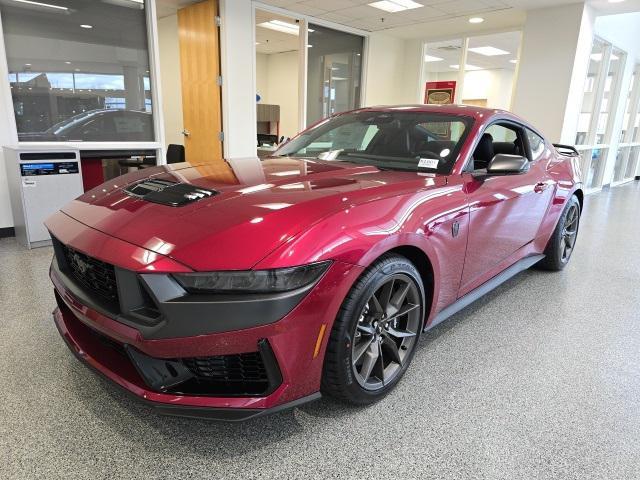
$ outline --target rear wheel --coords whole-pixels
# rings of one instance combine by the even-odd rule
[[[538,264],[541,268],[554,271],[562,270],[568,263],[574,250],[579,229],[581,211],[580,204],[577,198],[574,195],[567,203],[554,232],[545,250],[545,258]]]
[[[424,288],[419,274],[414,265],[404,257],[397,255],[385,255],[369,268],[351,289],[340,310],[329,339],[322,380],[322,392],[351,403],[363,405],[375,402],[388,393],[400,379],[412,360],[421,331],[424,312]]]

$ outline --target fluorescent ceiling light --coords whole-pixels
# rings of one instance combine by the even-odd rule
[[[510,52],[497,48],[490,46],[484,46],[480,47],[467,48],[470,51],[481,55],[488,56],[495,56],[506,55],[510,53]]]
[[[299,35],[299,25],[286,22],[279,20],[271,20],[269,21],[258,24],[258,26],[269,29],[277,31],[284,33],[295,35]],[[314,29],[307,29],[308,32],[314,32]]]
[[[81,24],[80,27],[86,29],[92,29],[93,27],[92,25],[86,24]]]
[[[419,8],[425,6],[412,0],[383,0],[367,4],[370,6],[390,13],[396,13],[402,11],[414,9]]]
[[[445,60],[442,58],[438,57],[429,55],[425,55],[424,60],[426,62],[439,62]]]
[[[465,67],[465,71],[482,70],[482,68],[481,67],[473,66],[475,65],[466,64]],[[456,64],[457,65],[449,65],[449,67],[453,69],[458,70],[460,69],[460,66]]]
[[[11,0],[18,3],[28,4],[30,5],[43,7],[62,10],[68,10],[68,8],[63,6],[55,5],[39,2],[28,0]]]
[[[484,22],[484,18],[480,17],[473,17],[468,19],[469,23],[476,24],[482,23]]]

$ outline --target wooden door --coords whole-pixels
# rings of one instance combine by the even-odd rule
[[[178,21],[183,112],[184,140],[186,160],[192,163],[222,163],[222,143],[219,136],[222,131],[221,90],[218,81],[220,66],[219,34],[215,19],[218,14],[218,0],[206,0],[178,10]]]

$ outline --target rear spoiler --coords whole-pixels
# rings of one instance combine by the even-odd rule
[[[553,145],[560,154],[565,156],[574,157],[579,157],[580,155],[576,148],[573,146],[561,144],[553,144]]]

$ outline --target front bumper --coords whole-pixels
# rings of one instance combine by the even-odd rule
[[[351,285],[362,271],[361,267],[334,262],[322,278],[292,310],[277,321],[260,326],[216,333],[170,338],[146,338],[142,331],[106,314],[98,308],[93,308],[77,296],[77,289],[55,267],[49,272],[55,288],[58,307],[54,312],[54,319],[58,329],[70,348],[79,359],[138,399],[155,407],[160,413],[193,417],[203,417],[229,421],[239,421],[291,407],[319,397],[323,358],[330,330],[341,303]],[[132,349],[151,359],[168,360],[245,354],[259,350],[262,342],[266,342],[271,350],[280,378],[278,383],[270,382],[270,387],[261,394],[195,394],[163,390],[143,376],[130,357],[121,350]],[[138,248],[110,237],[110,242],[118,241],[118,252]],[[54,232],[62,242],[80,248],[73,238],[60,238],[62,232]],[[228,318],[205,317],[204,322],[228,322]],[[91,236],[105,235],[92,229]],[[100,256],[106,261],[114,261],[98,253],[94,256]],[[141,264],[138,272],[148,273]],[[131,254],[124,257],[129,259],[140,256]],[[127,269],[133,271],[134,265],[128,264]]]

